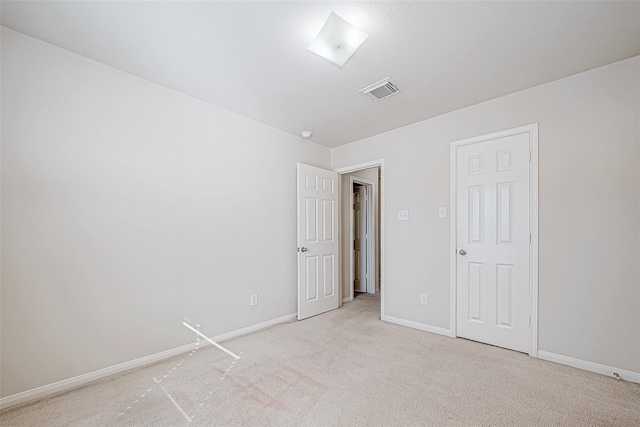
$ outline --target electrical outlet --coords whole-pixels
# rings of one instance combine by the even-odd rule
[[[258,305],[258,294],[252,294],[251,297],[251,306],[255,306]]]
[[[409,219],[409,211],[407,210],[399,210],[398,213],[398,220],[401,221],[408,221]]]
[[[428,297],[426,293],[422,293],[421,295],[420,293],[420,304],[424,305],[428,305]]]
[[[439,214],[439,218],[442,219],[446,219],[447,217],[447,208],[445,207],[440,207],[438,212]]]

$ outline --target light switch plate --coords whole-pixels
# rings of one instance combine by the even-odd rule
[[[439,218],[442,219],[446,219],[447,217],[447,208],[445,207],[440,207],[438,211]]]
[[[408,221],[409,219],[409,211],[407,210],[399,210],[398,213],[398,220],[401,221]]]

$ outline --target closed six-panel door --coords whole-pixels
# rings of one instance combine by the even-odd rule
[[[529,168],[530,160],[529,133],[524,133],[457,147],[457,186],[457,288],[457,336],[525,352],[529,351],[530,306],[529,261],[530,236],[529,213]]]

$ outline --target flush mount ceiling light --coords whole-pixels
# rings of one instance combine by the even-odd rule
[[[342,67],[370,35],[356,28],[332,12],[319,33],[308,47],[309,50]]]

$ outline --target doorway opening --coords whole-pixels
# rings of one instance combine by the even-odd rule
[[[384,194],[383,189],[384,177],[383,160],[336,170],[340,175],[341,183],[341,213],[340,217],[341,229],[340,250],[342,303],[349,303],[359,296],[378,294],[380,301],[381,319],[384,320],[384,295],[385,291],[383,278],[384,242],[383,236],[384,224]]]
[[[354,176],[353,174],[349,175],[351,193],[350,208],[349,237],[350,247],[350,276],[349,280],[350,288],[349,300],[353,300],[358,294],[368,293],[373,294],[379,291],[379,280],[378,264],[379,254],[377,241],[378,231],[378,211],[377,202],[380,197],[376,194],[378,177],[378,170],[376,169],[361,171],[373,176],[373,180],[368,180]]]
[[[353,243],[353,268],[352,272],[353,276],[353,286],[354,298],[356,293],[367,293],[371,279],[371,270],[369,264],[369,260],[371,256],[369,245],[372,235],[370,228],[372,222],[369,203],[372,196],[371,185],[364,184],[356,181],[351,176],[352,186],[352,199],[353,197],[351,228],[353,235],[352,239]]]

